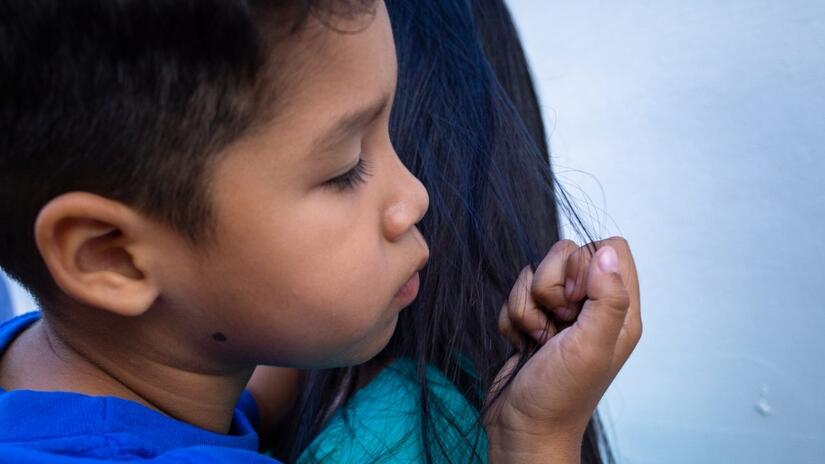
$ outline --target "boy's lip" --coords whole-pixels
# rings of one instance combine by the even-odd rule
[[[404,284],[394,297],[395,300],[401,303],[405,306],[414,300],[418,293],[420,284],[419,273],[415,272],[411,278]]]
[[[401,287],[395,295],[394,300],[401,302],[403,306],[405,306],[413,301],[417,295],[419,290],[420,284],[419,272],[426,264],[429,258],[429,251],[427,251],[417,265],[413,273]]]

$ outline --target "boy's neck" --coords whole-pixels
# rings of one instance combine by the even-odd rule
[[[202,373],[178,368],[171,362],[147,354],[153,350],[124,349],[135,344],[122,343],[124,334],[116,332],[119,343],[114,343],[110,337],[102,336],[90,341],[88,337],[72,337],[70,332],[47,316],[21,333],[0,358],[0,387],[9,390],[66,391],[96,396],[112,396],[136,402],[174,418],[217,433],[227,433],[230,429],[236,403],[252,372],[252,368],[219,372]]]

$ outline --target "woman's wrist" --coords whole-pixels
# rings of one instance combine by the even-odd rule
[[[581,450],[583,434],[577,433],[542,434],[538,433],[525,433],[489,428],[487,432],[488,436],[488,455],[490,464],[539,464],[543,463],[554,464],[581,464]]]

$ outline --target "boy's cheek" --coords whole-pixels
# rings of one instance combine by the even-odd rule
[[[281,231],[269,235],[244,227],[242,222],[224,222],[217,250],[210,255],[202,270],[207,277],[199,283],[203,291],[199,297],[211,308],[204,317],[215,321],[213,325],[226,327],[205,330],[210,334],[219,332],[227,338],[226,342],[209,341],[227,351],[232,343],[238,361],[291,367],[316,368],[356,364],[370,359],[386,345],[395,328],[399,308],[391,307],[392,298],[397,290],[400,255],[388,255],[373,227],[358,227],[358,221],[350,227],[338,227],[345,219],[329,214],[323,220],[303,212],[287,221],[283,216],[265,229]],[[323,221],[335,223],[334,228]]]
[[[211,284],[212,290],[220,287],[221,292],[204,292],[203,302],[208,308],[201,319],[206,323],[202,331],[210,336],[219,333],[225,337],[226,341],[207,340],[213,349],[236,352],[242,362],[306,368],[320,368],[356,364],[368,360],[380,351],[389,340],[397,324],[398,309],[390,306],[390,295],[383,295],[382,284],[377,276],[357,276],[359,281],[374,282],[373,288],[362,288],[354,283],[337,280],[325,285],[302,285],[313,280],[293,275],[294,279],[285,278],[273,280],[274,284],[254,283],[247,278],[234,279],[221,285]]]
[[[300,347],[304,355],[300,357],[316,367],[329,367],[355,364],[366,361],[383,349],[394,331],[398,319],[397,311],[381,298],[360,298],[356,301],[339,298],[337,304],[326,302],[306,308],[306,311],[288,315],[293,326],[287,329],[289,333],[301,335],[293,340],[292,346]],[[355,291],[348,295],[371,295]],[[372,295],[379,293],[374,290]]]

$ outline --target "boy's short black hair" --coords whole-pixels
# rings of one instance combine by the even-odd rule
[[[195,243],[208,239],[211,217],[207,192],[209,168],[217,153],[242,135],[267,112],[279,93],[270,74],[278,72],[270,57],[276,30],[295,32],[312,13],[357,14],[373,11],[372,0],[0,0],[0,267],[23,284],[45,305],[57,288],[37,251],[33,234],[35,218],[44,205],[62,193],[84,190],[127,204],[178,230]]]

